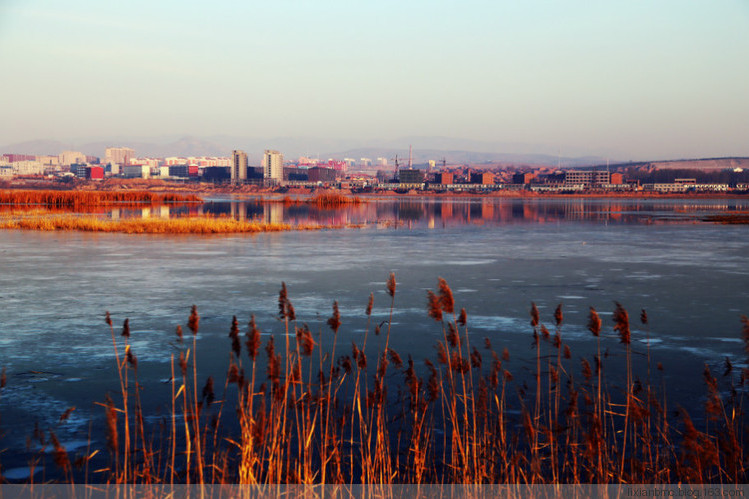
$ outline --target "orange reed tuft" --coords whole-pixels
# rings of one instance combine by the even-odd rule
[[[188,328],[192,331],[193,335],[196,335],[198,331],[200,318],[197,311],[197,306],[193,305],[191,309],[191,313],[188,320]]]
[[[589,317],[588,328],[594,336],[598,337],[600,335],[601,325],[602,323],[600,318],[596,311],[594,307],[590,307]]]
[[[331,317],[330,317],[327,322],[328,325],[336,335],[341,325],[340,315],[337,301],[334,301],[333,306],[333,313]]]
[[[613,315],[614,329],[619,335],[621,344],[630,344],[631,340],[631,336],[628,313],[621,305],[620,303],[616,302],[616,308]]]
[[[246,334],[246,346],[248,354],[253,361],[256,359],[261,343],[261,335],[256,323],[254,314],[253,314],[249,323],[249,328]]]
[[[535,303],[533,301],[531,304],[531,308],[530,312],[531,320],[530,325],[534,328],[538,326],[539,322],[539,312],[537,307]]]
[[[389,276],[386,286],[387,291],[390,296],[394,297],[396,289],[396,282],[395,277],[393,272]]]
[[[449,286],[446,281],[442,278],[438,278],[438,285],[440,302],[442,310],[446,313],[450,314],[454,313],[454,298],[451,290]]]

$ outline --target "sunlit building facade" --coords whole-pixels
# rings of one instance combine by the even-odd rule
[[[231,168],[231,181],[235,184],[244,182],[247,178],[247,174],[248,158],[246,152],[239,150],[235,150],[231,152],[233,158]]]
[[[283,179],[283,156],[279,151],[273,150],[265,150],[263,160],[264,179],[273,181],[280,183]]]

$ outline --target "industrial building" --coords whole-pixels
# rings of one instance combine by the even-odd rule
[[[416,184],[423,183],[425,178],[425,171],[418,169],[402,169],[398,171],[398,175],[399,183],[404,184]]]

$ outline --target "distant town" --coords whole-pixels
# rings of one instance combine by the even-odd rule
[[[235,150],[227,157],[138,157],[131,147],[107,147],[102,157],[89,156],[77,151],[63,151],[56,155],[36,155],[5,153],[0,156],[0,182],[22,182],[25,186],[37,182],[96,182],[111,178],[134,179],[152,179],[283,192],[291,188],[335,188],[357,192],[465,192],[522,191],[538,193],[613,193],[642,192],[667,193],[710,192],[714,193],[749,192],[749,158],[723,158],[597,165],[568,169],[547,165],[481,164],[449,164],[444,160],[436,159],[415,165],[411,158],[360,158],[324,159],[302,157],[289,161],[278,151],[265,149],[261,165],[249,165],[247,152]]]

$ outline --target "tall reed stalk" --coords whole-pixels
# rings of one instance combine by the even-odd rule
[[[537,306],[530,305],[534,353],[516,356],[520,370],[527,364],[528,379],[511,375],[509,349],[492,345],[504,341],[500,334],[485,339],[482,351],[468,326],[468,312],[457,308],[448,283],[439,278],[437,292],[427,291],[427,313],[443,331],[434,356],[413,357],[402,358],[389,342],[395,305],[396,278],[391,273],[385,288],[390,299],[387,334],[381,344],[368,337],[375,296],[370,296],[361,348],[353,341],[350,355],[336,347],[346,330],[336,301],[327,325],[332,333],[315,341],[307,324],[299,325],[285,285],[279,295],[279,319],[283,322],[284,346],[271,334],[264,345],[267,356],[260,356],[262,330],[251,315],[242,354],[238,318],[232,319],[229,336],[229,365],[222,398],[215,407],[213,377],[208,377],[199,393],[197,351],[200,316],[193,306],[187,326],[193,335],[186,348],[178,326],[179,354],[171,356],[170,413],[163,440],[145,417],[136,357],[131,345],[129,320],[123,324],[122,340],[116,339],[111,317],[107,315],[119,380],[120,400],[105,399],[106,431],[111,461],[96,467],[97,480],[113,483],[239,483],[257,486],[280,483],[396,484],[459,483],[744,483],[747,477],[745,396],[749,372],[732,367],[738,359],[725,359],[722,380],[714,376],[715,366],[706,366],[703,376],[707,389],[704,416],[693,416],[681,407],[675,417],[665,391],[640,381],[638,374],[649,370],[631,359],[636,355],[627,311],[617,302],[612,329],[607,335],[595,308],[589,311],[588,328],[595,338],[594,371],[586,357],[573,358],[569,345],[562,341],[563,314],[561,305],[554,311],[554,334],[542,324]],[[78,471],[53,430],[49,439],[61,482],[71,482],[89,474]],[[613,367],[602,376],[602,347],[624,353],[623,384]],[[81,463],[100,462],[104,456],[88,449]],[[571,364],[582,363],[582,381],[576,381]],[[749,319],[744,319],[743,332],[749,353]],[[549,342],[548,355],[543,356],[541,342]],[[44,462],[44,454],[38,454],[33,462]],[[378,360],[368,365],[367,352]]]

